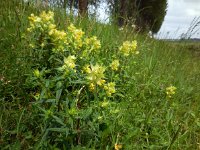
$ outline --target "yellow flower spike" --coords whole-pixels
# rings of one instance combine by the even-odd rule
[[[70,32],[74,32],[76,29],[76,27],[72,24],[71,23],[68,27],[68,29]]]
[[[104,78],[103,80],[104,77],[105,67],[101,66],[97,64],[95,66],[91,65],[90,68],[88,65],[85,69],[87,74],[86,79],[88,79],[90,83],[96,84],[100,86],[104,84],[105,82]]]
[[[94,91],[95,90],[95,86],[94,83],[90,83],[89,88],[90,91]]]
[[[49,30],[55,29],[56,27],[56,25],[55,24],[51,24],[48,26]]]
[[[177,88],[173,86],[170,86],[166,88],[166,91],[167,97],[171,98],[172,96],[173,95],[174,95]]]
[[[90,40],[91,43],[93,43],[93,46],[96,51],[98,49],[102,47],[101,46],[99,39],[98,41],[96,36],[93,36]]]
[[[117,71],[119,66],[119,60],[113,60],[111,64],[110,65],[111,69]]]
[[[115,85],[115,83],[113,82],[111,82],[107,84],[104,86],[105,91],[106,89],[106,93],[109,97],[110,96],[114,93],[116,92]]]
[[[80,40],[83,36],[85,34],[81,29],[78,29],[74,30],[74,35],[73,35],[75,39],[76,40]]]
[[[40,17],[44,23],[47,23],[55,21],[54,20],[54,13],[50,11],[47,13],[44,11],[40,14]]]
[[[97,84],[97,85],[101,86],[105,84],[106,81],[102,79],[98,81]]]
[[[83,68],[83,70],[84,72],[89,74],[90,73],[91,73],[90,65],[85,65]]]
[[[94,37],[88,38],[85,39],[85,43],[88,48],[89,46],[91,50],[97,50],[101,48],[101,44],[99,40],[98,40],[96,36],[92,36]]]
[[[116,142],[115,146],[115,150],[119,150],[122,149],[122,144],[117,144]]]
[[[37,69],[36,68],[33,72],[34,76],[38,78],[40,77],[40,71]]]
[[[106,107],[110,104],[109,101],[104,101],[101,103],[101,107],[105,108]]]
[[[85,44],[88,45],[90,44],[90,38],[85,38]]]
[[[71,69],[74,69],[76,65],[75,64],[76,57],[73,55],[71,55],[66,58],[64,58],[64,66],[66,66]]]
[[[125,41],[121,47],[119,48],[120,52],[121,52],[125,55],[123,56],[128,56],[129,54],[129,48],[130,42],[129,41]]]
[[[137,47],[137,40],[136,42],[135,40],[131,42],[131,47],[130,47],[132,52],[136,52],[135,51]]]
[[[139,54],[139,51],[136,51],[137,45],[137,41],[131,41],[133,42],[127,41],[125,41],[119,49],[120,52],[124,54],[124,56],[128,56],[131,54],[129,53],[135,54]]]
[[[53,40],[55,41],[62,40],[62,41],[66,40],[67,35],[64,31],[60,31],[56,29],[52,29],[49,31],[49,35],[52,36]]]

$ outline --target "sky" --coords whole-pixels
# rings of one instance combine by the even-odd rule
[[[162,26],[158,34],[157,35],[158,38],[171,38],[173,39],[180,38],[180,37],[182,33],[186,33],[188,29],[191,25],[192,21],[196,18],[200,17],[200,4],[200,0],[168,0],[168,7],[166,16]],[[200,38],[200,33],[198,35],[198,32],[200,32],[200,24],[196,27],[197,31],[199,28],[199,31],[195,34],[191,37],[196,38]],[[200,18],[199,19],[197,22],[200,21]]]

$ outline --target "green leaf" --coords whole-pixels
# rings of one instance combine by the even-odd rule
[[[56,99],[59,100],[61,96],[62,92],[62,89],[58,90],[56,92]]]
[[[65,126],[65,124],[61,119],[56,116],[53,115],[52,117],[54,118],[56,122],[64,126]]]
[[[78,84],[86,84],[88,82],[81,80],[75,80],[77,81],[72,81],[69,83]]]
[[[83,112],[82,117],[83,119],[87,119],[92,113],[92,108],[89,108]]]
[[[68,128],[67,128],[49,128],[46,130],[51,131],[57,132],[66,133],[68,136],[69,130]]]

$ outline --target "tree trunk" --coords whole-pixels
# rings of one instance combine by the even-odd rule
[[[79,16],[83,17],[87,17],[88,9],[88,0],[79,0],[78,2]]]
[[[118,17],[118,24],[120,27],[124,25],[125,23],[126,14],[126,10],[127,0],[120,0],[119,16]]]

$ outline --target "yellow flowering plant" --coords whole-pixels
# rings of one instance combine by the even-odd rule
[[[166,88],[166,94],[168,98],[171,98],[176,92],[177,88],[174,86],[170,86]]]
[[[139,51],[137,51],[137,41],[133,40],[135,41],[129,42],[131,41],[127,41],[123,42],[122,46],[120,46],[119,51],[125,56],[129,56],[131,54],[139,54]]]
[[[33,73],[27,79],[28,84],[35,89],[37,89],[36,104],[44,114],[46,126],[53,126],[50,128],[62,128],[58,125],[62,125],[63,132],[66,128],[70,133],[68,136],[79,138],[81,137],[77,130],[83,135],[85,131],[81,130],[86,128],[90,122],[94,122],[94,127],[91,131],[87,133],[89,138],[95,134],[98,130],[102,130],[98,126],[103,123],[105,124],[109,122],[111,123],[118,115],[119,118],[120,109],[115,101],[115,96],[121,97],[116,86],[118,82],[122,82],[122,72],[120,73],[119,68],[121,68],[120,58],[117,54],[108,60],[102,61],[100,56],[101,48],[101,43],[96,36],[88,37],[85,34],[82,30],[75,27],[75,25],[71,24],[64,30],[59,30],[55,24],[53,16],[54,16],[53,12],[42,12],[38,17],[33,14],[29,17],[30,25],[28,29],[28,34],[29,44],[33,45],[29,47],[32,51],[32,54],[36,59]],[[126,42],[118,49],[126,56],[132,53],[136,54],[136,48],[137,44],[134,40],[133,42]],[[98,107],[101,102],[101,106],[97,108]]]

